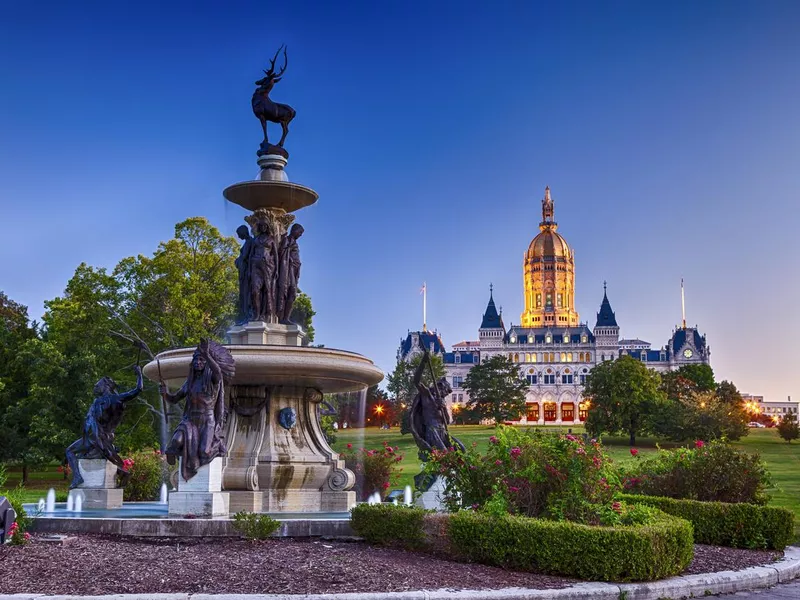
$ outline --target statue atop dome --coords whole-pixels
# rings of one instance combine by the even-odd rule
[[[288,125],[296,115],[296,111],[289,105],[275,102],[268,97],[274,85],[280,81],[288,65],[287,48],[282,44],[271,61],[269,70],[264,70],[265,76],[254,83],[257,87],[252,96],[252,106],[254,114],[260,121],[264,135],[264,139],[258,152],[258,156],[273,154],[277,154],[288,158],[288,154],[283,146],[288,132]],[[279,123],[282,128],[282,136],[277,145],[269,143],[267,133],[267,122]],[[281,51],[283,50],[284,65],[276,74],[275,70],[275,63]]]

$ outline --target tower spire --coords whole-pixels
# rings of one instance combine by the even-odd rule
[[[546,229],[551,229],[555,230],[556,224],[554,220],[554,203],[551,197],[549,185],[545,189],[544,197],[542,200],[542,221],[539,228],[543,231]]]
[[[427,323],[426,325],[427,317],[427,287],[426,282],[423,282],[423,285],[420,291],[423,296],[423,326],[422,331],[427,333]]]

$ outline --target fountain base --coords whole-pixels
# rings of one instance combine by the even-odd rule
[[[80,474],[84,481],[75,489],[80,491],[83,495],[83,507],[87,509],[112,509],[121,508],[123,501],[123,490],[116,486],[117,466],[105,459],[78,459],[78,467]]]
[[[222,492],[222,458],[215,458],[209,464],[201,466],[194,477],[187,481],[178,476],[178,490],[169,494],[168,503],[168,515],[220,516],[228,515],[230,511],[230,501],[228,492]]]
[[[306,336],[302,328],[295,324],[268,323],[261,321],[252,321],[245,324],[235,326],[227,332],[230,343],[236,345],[250,345],[254,344],[261,345],[302,346]]]

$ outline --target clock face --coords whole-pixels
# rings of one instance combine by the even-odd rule
[[[688,359],[692,358],[693,354],[693,350],[686,348],[683,353],[684,357]]]

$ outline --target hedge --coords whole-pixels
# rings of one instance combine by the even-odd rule
[[[694,540],[698,543],[743,548],[765,548],[781,550],[793,540],[794,514],[787,509],[742,503],[707,502],[628,494],[619,494],[618,498],[632,504],[644,504],[658,508],[668,514],[685,519],[691,522],[694,528]]]
[[[435,544],[438,554],[445,547],[451,558],[519,570],[576,577],[587,580],[618,581],[653,580],[678,574],[688,566],[693,557],[693,540],[691,523],[659,512],[654,522],[644,526],[601,527],[515,516],[494,517],[481,513],[464,511],[448,515],[446,529],[447,544],[436,544],[426,533],[427,522],[438,517],[420,509],[377,505],[360,505],[353,510],[352,529],[372,543],[397,546],[412,550],[432,550]]]

